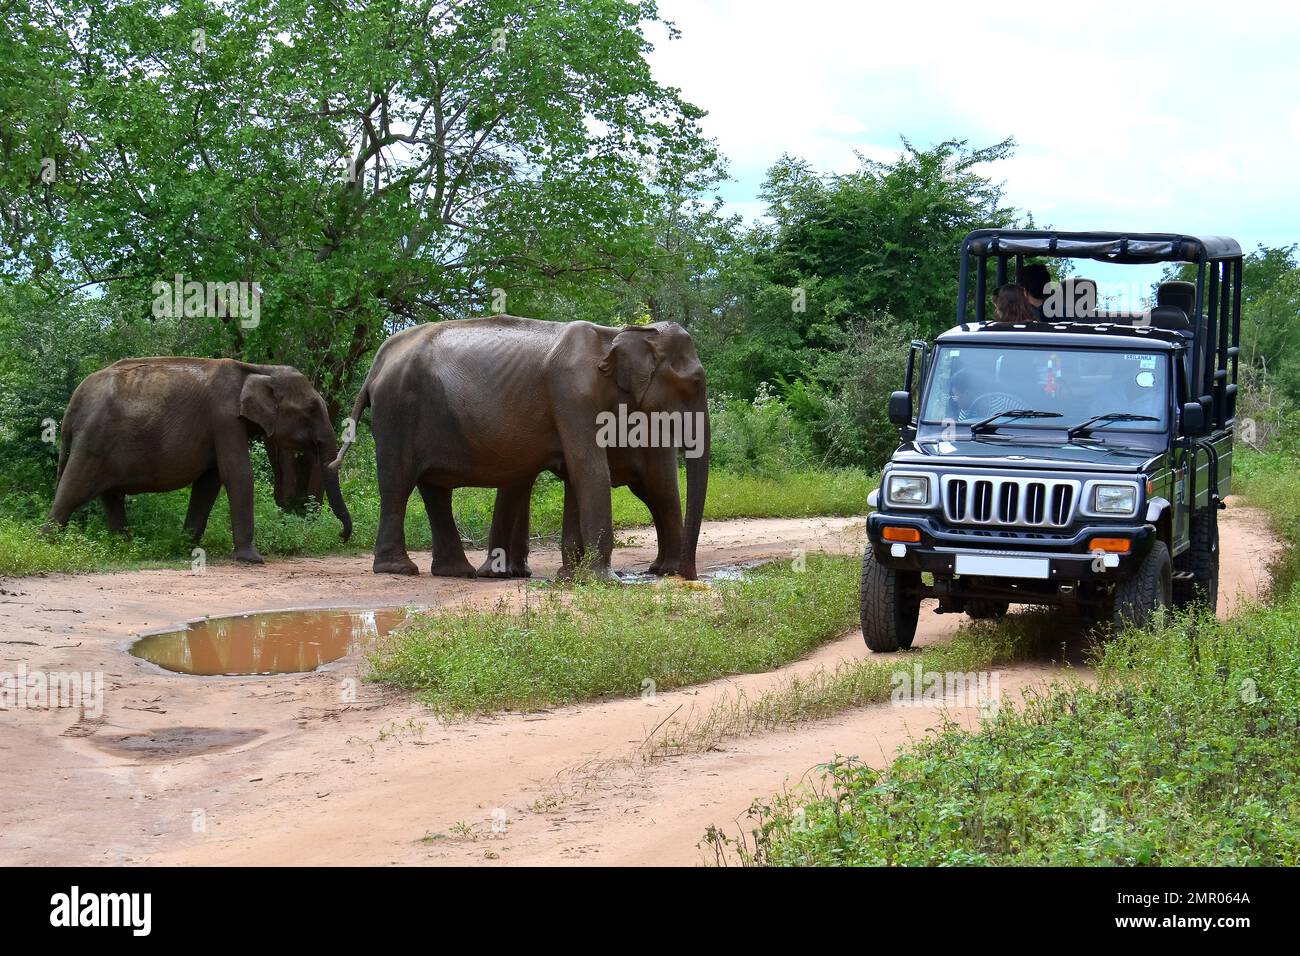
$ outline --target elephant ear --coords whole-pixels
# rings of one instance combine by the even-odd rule
[[[619,389],[632,395],[638,407],[648,388],[661,358],[661,352],[658,340],[658,329],[646,326],[630,326],[619,332],[597,367],[601,374],[613,378]]]
[[[239,405],[239,415],[259,426],[268,438],[273,437],[276,418],[277,401],[271,376],[263,374],[251,374],[245,380],[241,390]]]

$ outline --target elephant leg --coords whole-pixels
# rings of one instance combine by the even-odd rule
[[[475,577],[475,571],[465,554],[452,509],[452,490],[425,483],[419,483],[419,489],[424,502],[430,524],[432,539],[432,560],[430,572],[434,576]]]
[[[86,464],[85,459],[74,454],[67,461],[57,486],[54,500],[45,525],[45,531],[65,528],[73,512],[100,493],[100,489],[95,469]]]
[[[478,577],[501,578],[532,577],[527,564],[529,537],[529,510],[534,479],[498,489],[494,504],[492,524],[489,532],[487,556],[477,572]]]
[[[112,535],[125,535],[127,531],[125,504],[125,494],[120,491],[107,491],[101,494],[100,499],[104,510],[107,528]]]
[[[582,542],[582,550],[591,573],[599,578],[607,578],[610,573],[610,559],[614,553],[614,514],[610,501],[610,464],[599,447],[588,447],[584,442],[564,439],[564,470],[568,477],[564,492],[566,498],[572,492],[577,511],[577,530]]]
[[[220,480],[227,492],[236,560],[259,565],[265,562],[254,544],[254,501],[253,474],[247,441],[247,434],[242,424],[237,421],[218,438],[217,457]]]
[[[380,499],[380,519],[376,540],[373,572],[409,575],[418,575],[418,569],[407,553],[404,528],[407,504],[415,485],[415,480],[391,465],[379,451],[381,446],[377,445],[377,459]]]
[[[221,489],[220,475],[216,469],[211,469],[196,479],[191,488],[190,499],[184,524],[184,528],[193,543],[197,544],[202,540],[211,511]]]
[[[672,449],[655,456],[642,482],[635,483],[631,489],[650,511],[656,530],[658,549],[656,558],[649,569],[652,574],[661,575],[682,574],[683,520],[678,481],[676,453]]]
[[[576,492],[567,479],[564,483],[565,490],[563,512],[561,545],[562,561],[559,577],[565,580],[572,579],[576,570],[584,559],[585,551],[581,536]]]

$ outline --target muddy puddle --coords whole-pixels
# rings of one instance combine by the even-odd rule
[[[182,629],[145,636],[132,645],[128,652],[171,672],[200,676],[230,676],[279,674],[308,672],[366,646],[407,619],[406,608],[372,610],[356,609],[328,609],[268,612],[195,621]]]

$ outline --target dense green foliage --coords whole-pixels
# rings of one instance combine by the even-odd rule
[[[853,601],[858,561],[810,554],[805,568],[786,563],[767,565],[750,572],[745,579],[702,590],[669,581],[657,586],[583,585],[529,592],[523,609],[504,603],[487,612],[472,607],[425,613],[389,635],[368,659],[370,678],[420,692],[421,699],[441,712],[455,714],[542,708],[607,696],[633,696],[648,689],[665,690],[733,673],[765,671],[799,657],[852,626],[857,612]]]
[[[1239,471],[1251,500],[1269,509],[1289,546],[1276,580],[1274,604],[1253,606],[1224,622],[1206,615],[1181,617],[1146,631],[1131,631],[1104,645],[1097,662],[1097,686],[1069,685],[1029,697],[1023,711],[1004,708],[973,735],[953,725],[905,749],[887,770],[875,770],[851,758],[836,758],[815,788],[789,792],[751,808],[752,827],[736,845],[723,831],[711,831],[710,840],[723,858],[768,865],[1086,865],[1294,865],[1300,862],[1300,768],[1295,759],[1295,740],[1300,731],[1300,591],[1295,570],[1300,537],[1300,494],[1294,482],[1300,447],[1293,443],[1263,456],[1246,456]]]

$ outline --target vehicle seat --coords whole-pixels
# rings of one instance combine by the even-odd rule
[[[1156,289],[1156,306],[1170,306],[1182,309],[1185,315],[1189,316],[1194,313],[1196,289],[1195,284],[1189,281],[1174,280],[1161,283]]]
[[[1177,331],[1191,331],[1193,327],[1186,312],[1181,308],[1172,305],[1164,306],[1159,305],[1151,310],[1151,327],[1156,328]]]

